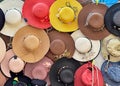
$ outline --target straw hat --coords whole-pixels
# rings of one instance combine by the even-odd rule
[[[50,8],[50,21],[53,27],[57,30],[63,32],[72,32],[78,29],[78,14],[82,8],[81,4],[76,0],[56,0],[52,5]]]
[[[106,29],[104,23],[104,16],[107,9],[107,8],[106,6],[102,4],[98,4],[98,5],[91,3],[93,4],[89,4],[84,7],[80,12],[78,18],[78,24],[81,31],[85,36],[93,40],[100,40],[109,35],[109,33]]]
[[[120,61],[120,38],[111,34],[112,35],[110,35],[103,39],[102,44],[102,51],[101,49],[102,53],[102,54],[105,60],[109,60],[108,59],[113,62],[115,62]],[[110,55],[110,58],[108,58],[108,55]]]
[[[5,16],[1,8],[0,9],[0,31],[3,27],[5,22]]]
[[[49,9],[51,5],[55,0],[26,0],[24,3],[22,11],[23,16],[27,21],[28,24],[37,28],[43,29],[47,29],[47,28],[51,27],[51,25],[49,19]]]
[[[22,17],[21,12],[22,14],[21,10],[22,12],[22,7],[24,2],[21,0],[5,0],[0,3],[0,8],[4,11],[5,17],[5,24],[2,30],[1,29],[1,33],[5,34],[5,35],[13,37],[17,30],[26,25],[26,23]]]
[[[57,30],[53,30],[49,32],[48,31],[48,35],[50,39],[50,48],[47,54],[45,55],[48,57],[54,61],[55,61],[63,56],[67,56],[65,57],[71,58],[73,54],[75,49],[74,42],[71,36],[69,35],[71,34],[55,31]]]
[[[24,26],[26,27],[22,27],[19,31],[17,31],[13,39],[12,44],[13,50],[18,57],[19,57],[26,62],[33,63],[38,61],[42,59],[48,51],[49,50],[50,44],[49,38],[47,34],[44,30],[42,30],[29,26]]]
[[[83,62],[89,61],[92,60],[97,57],[100,51],[100,47],[101,45],[99,40],[91,40],[87,38],[82,34],[80,30],[76,30],[78,31],[73,32],[71,35],[75,43],[75,51],[72,57],[77,60]]]
[[[4,86],[4,82],[5,83],[7,79],[0,70],[0,86]]]
[[[120,6],[120,3],[119,3],[112,5],[106,12],[105,17],[104,21],[105,19],[105,24],[108,31],[113,34],[120,37],[120,8],[119,10]]]

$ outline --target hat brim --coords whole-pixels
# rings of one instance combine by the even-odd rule
[[[89,4],[84,7],[80,12],[78,16],[78,24],[81,31],[85,36],[93,40],[100,40],[104,38],[110,34],[104,26],[104,29],[103,30],[97,31],[93,31],[93,28],[91,27],[85,26],[87,18],[87,16],[90,14],[88,13],[95,12],[102,14],[104,16],[107,9],[107,7],[106,6],[102,4],[98,4],[98,5],[91,3],[93,4]]]

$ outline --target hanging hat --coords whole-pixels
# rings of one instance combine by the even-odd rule
[[[101,71],[104,78],[104,80],[108,85],[109,86],[119,86],[120,84],[120,62],[114,62],[106,61],[102,64]]]
[[[43,29],[47,29],[47,28],[51,27],[51,25],[49,19],[49,9],[51,5],[55,0],[26,0],[24,3],[22,11],[23,16],[26,20],[28,24],[37,28]]]
[[[5,83],[7,79],[0,70],[0,86],[4,86],[4,82]]]
[[[32,79],[31,82],[32,86],[48,86],[45,84],[47,84],[44,80],[34,79]]]
[[[53,60],[54,61],[55,61],[63,56],[68,56],[66,57],[71,58],[73,54],[75,49],[74,42],[71,36],[69,35],[71,34],[55,31],[57,30],[53,30],[49,32],[48,31],[48,35],[50,39],[51,44],[50,42],[50,48],[47,54],[45,55],[47,56]]]
[[[44,57],[43,59],[36,63],[28,63],[25,65],[24,74],[32,79],[36,79],[45,80],[46,81],[48,85],[50,85],[49,80],[47,81],[48,76],[49,78],[48,74],[53,63],[53,61],[47,57]]]
[[[77,61],[71,58],[71,59],[64,57],[60,59],[55,62],[52,66],[50,70],[49,76],[50,75],[51,86],[74,86],[74,74],[76,70],[80,65],[81,64]]]
[[[63,32],[72,32],[78,29],[78,14],[82,8],[81,4],[76,0],[56,0],[52,5],[50,8],[50,21],[53,27],[57,30]]]
[[[109,33],[106,29],[104,23],[104,16],[107,9],[107,8],[106,6],[102,4],[98,4],[98,5],[91,3],[93,4],[89,4],[84,7],[80,12],[78,17],[78,21],[79,27],[82,33],[87,37],[93,40],[100,40],[109,35]]]
[[[108,60],[108,58],[109,60],[108,55],[110,55],[110,61],[115,62],[120,61],[120,38],[111,34],[112,35],[110,35],[103,39],[102,44],[102,48],[101,52],[102,50],[102,54],[105,60]]]
[[[17,31],[13,39],[12,44],[13,50],[18,57],[19,57],[26,62],[33,63],[38,61],[42,59],[48,51],[50,46],[50,43],[49,38],[47,34],[44,30],[37,29],[33,27],[29,26],[24,26],[26,27],[22,27],[19,31]]]
[[[1,33],[5,34],[5,35],[13,37],[16,32],[17,31],[22,27],[26,25],[26,23],[22,17],[21,13],[23,4],[24,2],[21,0],[5,0],[0,3],[0,8],[4,11],[5,17],[5,24],[2,30],[1,29]]]
[[[89,61],[92,60],[97,57],[100,51],[100,47],[101,45],[99,40],[92,40],[87,38],[82,34],[80,30],[76,30],[78,31],[73,32],[71,35],[75,43],[75,51],[72,57],[77,60],[83,62]]]
[[[105,19],[105,25],[108,31],[113,34],[120,37],[120,3],[119,3],[112,5],[106,12],[105,17],[104,21]]]
[[[87,63],[83,65],[76,70],[74,78],[75,78],[74,82],[74,86],[104,86],[104,82],[101,71],[95,66],[91,64],[93,63]]]
[[[0,31],[3,27],[5,22],[5,16],[2,9],[0,7]]]

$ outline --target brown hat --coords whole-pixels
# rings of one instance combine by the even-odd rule
[[[48,31],[48,35],[50,39],[51,44],[50,42],[50,49],[46,55],[46,56],[50,58],[54,61],[62,57],[63,56],[68,56],[66,57],[71,58],[73,54],[75,49],[75,45],[73,40],[71,36],[67,33],[61,32],[55,31],[57,30],[53,30],[49,32]]]
[[[100,40],[109,35],[109,33],[104,26],[104,16],[107,9],[107,8],[108,7],[103,4],[97,4],[99,5],[93,4],[89,4],[84,7],[83,8],[79,14],[78,24],[81,31],[85,36],[91,39],[96,40]]]
[[[37,29],[33,27],[29,26],[24,26],[26,27],[22,27],[19,31],[17,31],[13,39],[12,44],[13,50],[18,57],[19,57],[26,62],[33,63],[38,61],[42,59],[47,52],[48,52],[50,44],[49,38],[45,31],[40,29]]]

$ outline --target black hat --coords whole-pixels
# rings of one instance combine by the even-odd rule
[[[46,86],[47,82],[43,80],[36,79],[32,79],[31,83],[32,85],[33,86]]]
[[[5,22],[5,16],[1,8],[0,9],[0,31],[3,27]]]

